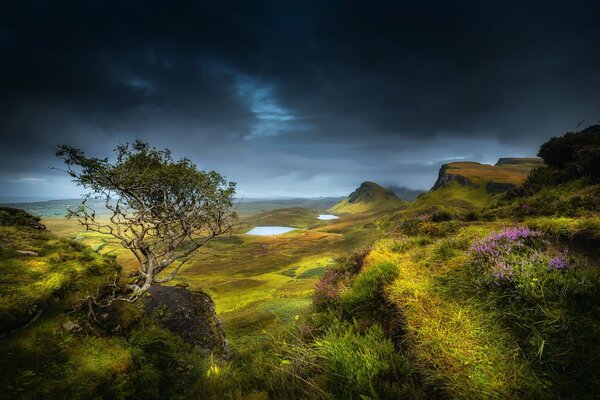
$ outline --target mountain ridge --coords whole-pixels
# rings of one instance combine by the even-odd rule
[[[398,197],[393,191],[389,190],[374,182],[369,181],[365,181],[345,199],[333,206],[328,210],[334,213],[365,213],[403,207],[409,203]]]

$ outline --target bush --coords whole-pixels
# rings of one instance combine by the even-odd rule
[[[477,265],[481,272],[480,281],[481,285],[502,287],[520,297],[535,299],[558,299],[565,296],[588,294],[594,290],[592,279],[585,271],[579,269],[574,258],[569,258],[567,250],[561,253],[553,252],[548,249],[548,244],[541,237],[541,233],[524,227],[507,228],[475,242],[471,248]]]
[[[410,397],[412,373],[411,366],[404,355],[396,350],[393,343],[387,338],[380,326],[376,324],[368,328],[362,334],[359,325],[355,322],[351,323],[335,321],[323,337],[315,342],[315,347],[324,371],[322,377],[326,387],[337,399],[392,399]]]
[[[345,315],[349,315],[365,314],[376,319],[378,313],[386,302],[383,292],[384,286],[392,282],[396,277],[398,272],[396,267],[393,263],[387,262],[382,262],[372,267],[358,276],[354,282],[353,286],[340,297],[340,301],[342,309]]]
[[[334,270],[327,270],[315,285],[312,298],[313,304],[318,311],[322,311],[335,305],[339,299],[339,290],[338,285],[339,281],[345,277],[345,274]]]
[[[596,354],[600,351],[600,322],[597,311],[599,306],[598,291],[600,284],[597,270],[585,266],[585,259],[570,255],[566,250],[561,251],[545,240],[539,232],[520,227],[503,230],[473,243],[472,250],[475,264],[474,279],[480,293],[493,310],[501,310],[505,326],[512,331],[523,353],[541,378],[545,389],[551,389],[556,398],[589,398],[598,384],[598,375],[592,372],[597,366]],[[560,231],[564,229],[565,221],[560,221],[554,228]]]
[[[449,212],[445,211],[435,211],[431,216],[431,221],[434,222],[438,222],[449,221],[453,219],[452,215]]]

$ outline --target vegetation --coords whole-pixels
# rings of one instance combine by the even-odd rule
[[[363,182],[355,191],[350,194],[348,198],[340,202],[329,209],[332,213],[338,213],[342,214],[347,213],[353,214],[362,213],[370,213],[397,208],[402,208],[406,206],[407,202],[398,197],[390,190],[384,188],[373,182]]]
[[[196,251],[210,240],[231,230],[234,214],[231,210],[235,184],[227,181],[218,173],[201,171],[188,159],[173,160],[169,150],[158,150],[139,140],[131,144],[119,145],[115,150],[116,161],[111,164],[107,158],[86,157],[83,151],[65,145],[59,146],[56,155],[64,160],[69,174],[77,184],[92,191],[86,195],[79,208],[70,211],[69,217],[75,217],[88,230],[112,236],[123,246],[133,253],[139,263],[137,279],[129,286],[133,291],[133,298],[148,290],[152,284],[170,281]],[[110,214],[108,220],[97,218],[96,211],[86,204],[89,199],[100,199]],[[169,276],[159,277],[162,272],[174,265]]]
[[[290,208],[246,216],[230,236],[216,238],[191,258],[174,282],[205,288],[214,297],[231,346],[228,360],[206,355],[184,343],[150,316],[128,303],[116,310],[110,330],[94,331],[86,325],[85,310],[71,312],[73,301],[105,288],[119,268],[112,253],[125,270],[135,269],[135,260],[107,236],[94,232],[82,232],[71,223],[50,218],[42,221],[62,237],[74,236],[77,242],[54,236],[29,223],[26,215],[0,209],[2,267],[6,270],[0,280],[2,327],[9,326],[0,340],[0,397],[86,398],[319,399],[541,399],[564,398],[590,399],[599,397],[600,377],[596,370],[600,351],[600,269],[597,246],[600,241],[599,193],[592,160],[597,156],[595,127],[543,144],[544,167],[537,159],[501,159],[495,168],[514,169],[512,178],[537,165],[522,186],[489,191],[490,175],[478,174],[469,163],[469,182],[449,181],[405,207],[344,214],[338,221],[314,221],[315,211]],[[242,234],[249,226],[267,222],[298,225],[302,230],[275,237],[253,237]],[[553,153],[565,147],[571,152],[570,158],[555,157]]]

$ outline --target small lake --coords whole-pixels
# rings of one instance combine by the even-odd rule
[[[252,235],[266,236],[271,235],[277,235],[289,232],[297,229],[298,228],[279,226],[260,226],[252,229],[245,234]]]
[[[317,218],[320,220],[329,220],[338,219],[339,217],[335,215],[327,214],[320,214]]]

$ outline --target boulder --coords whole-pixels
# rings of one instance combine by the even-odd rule
[[[181,286],[155,286],[148,289],[149,296],[144,299],[144,310],[169,330],[180,337],[187,343],[204,349],[207,354],[211,353],[226,358],[228,354],[226,340],[220,319],[216,315],[214,302],[208,294],[200,290],[191,290]]]

